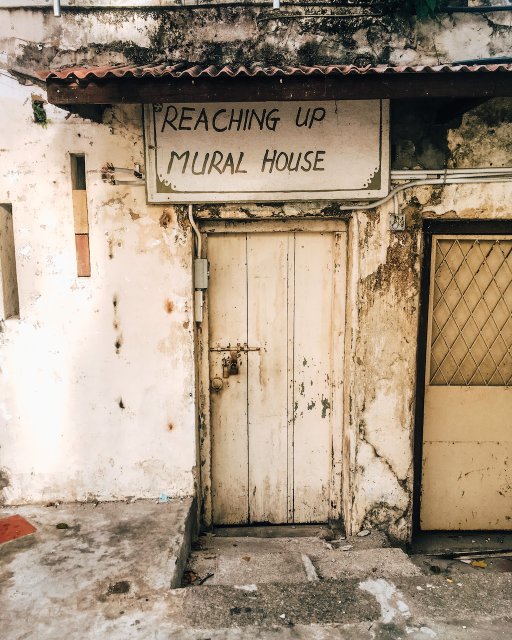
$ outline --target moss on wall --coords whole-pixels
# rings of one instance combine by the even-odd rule
[[[392,102],[391,124],[392,168],[396,170],[512,166],[512,98],[497,98],[483,102],[441,99],[399,100]]]

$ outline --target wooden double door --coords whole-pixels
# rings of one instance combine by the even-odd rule
[[[341,485],[341,438],[343,391],[342,385],[346,273],[346,233],[343,225],[339,231],[316,232],[296,231],[211,233],[207,240],[210,275],[208,295],[209,362],[211,423],[211,482],[212,518],[215,524],[282,523],[324,522],[339,516]]]

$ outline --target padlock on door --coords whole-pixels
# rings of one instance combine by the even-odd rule
[[[236,351],[231,351],[230,354],[229,375],[236,375],[239,373],[238,356],[238,352]]]

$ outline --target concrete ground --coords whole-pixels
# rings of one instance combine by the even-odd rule
[[[130,503],[73,504],[43,507],[29,506],[0,509],[0,518],[19,513],[37,528],[35,533],[0,545],[0,640],[61,638],[108,638],[113,629],[118,629],[121,635],[111,637],[129,637],[139,623],[134,622],[148,611],[158,610],[170,589],[179,585],[189,550],[193,524],[193,500],[189,498],[161,503],[140,500]]]
[[[0,545],[0,637],[4,640],[38,639],[117,639],[146,638],[166,640],[298,640],[365,639],[390,640],[492,640],[512,637],[512,575],[509,557],[486,558],[484,567],[450,558],[421,555],[411,558],[400,549],[390,547],[385,537],[377,532],[349,539],[334,538],[326,529],[309,528],[304,537],[288,531],[284,538],[204,535],[195,543],[186,568],[187,532],[191,532],[191,500],[158,504],[146,502],[50,507],[29,507],[0,510],[0,517],[19,512],[37,527],[37,533]],[[184,568],[182,588],[170,588],[177,585]],[[56,529],[58,523],[68,524],[68,528]]]

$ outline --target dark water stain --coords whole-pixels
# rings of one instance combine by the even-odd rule
[[[130,583],[124,580],[109,584],[107,591],[108,594],[124,594],[129,592],[130,588]]]

